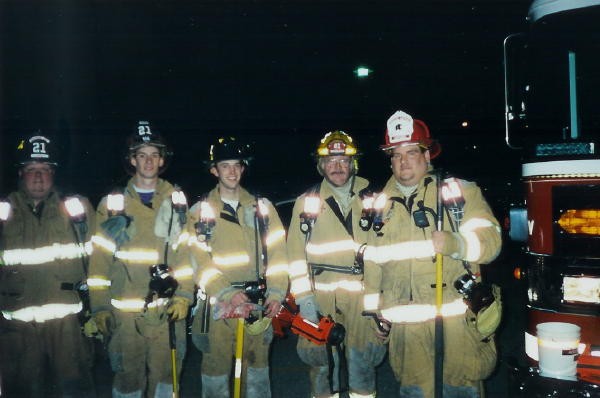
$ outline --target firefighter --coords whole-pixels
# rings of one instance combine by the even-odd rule
[[[385,354],[385,346],[378,341],[372,330],[374,325],[369,319],[361,316],[363,292],[363,269],[360,257],[361,246],[367,242],[367,232],[359,226],[363,209],[361,197],[369,196],[367,180],[356,175],[358,152],[356,144],[349,135],[341,131],[334,131],[326,134],[321,140],[315,153],[317,169],[323,180],[297,199],[294,207],[288,234],[287,245],[290,264],[291,293],[295,296],[301,315],[314,322],[322,315],[329,316],[346,327],[345,352],[347,362],[350,397],[375,397],[375,368],[382,360]],[[329,358],[326,346],[319,346],[302,337],[298,341],[297,350],[301,359],[311,367],[310,374],[312,397],[331,397],[340,387],[337,378],[334,386],[330,385]],[[338,364],[337,356],[333,359]]]
[[[171,266],[173,251],[177,249],[177,230],[181,230],[181,221],[176,211],[175,187],[158,176],[164,171],[169,152],[161,136],[145,121],[140,121],[128,141],[126,160],[127,170],[132,176],[125,188],[116,190],[102,199],[97,209],[97,230],[93,237],[94,253],[91,259],[89,280],[92,311],[99,330],[109,340],[108,353],[114,375],[112,397],[171,397],[174,390],[169,339],[169,322],[174,322],[177,347],[177,369],[180,370],[185,350],[185,321],[193,295],[192,269],[190,263]]]
[[[63,196],[55,186],[55,173],[58,165],[56,143],[39,131],[20,141],[17,147],[19,186],[18,191],[12,192],[2,204],[4,210],[0,218],[0,353],[1,395],[9,397],[41,397],[54,392],[65,397],[95,396],[91,373],[92,358],[91,341],[84,337],[81,327],[86,315],[85,279],[91,246],[89,232],[94,228],[94,212],[88,200],[80,196]]]
[[[466,296],[459,292],[457,282],[467,276],[472,288],[482,287],[479,276],[479,264],[491,262],[498,254],[501,244],[500,227],[476,183],[460,180],[445,180],[438,185],[438,178],[430,163],[442,151],[439,143],[433,140],[425,123],[399,110],[389,118],[385,135],[385,144],[380,147],[390,158],[392,175],[374,203],[381,223],[369,237],[369,248],[365,253],[365,311],[379,311],[381,318],[392,324],[389,333],[389,360],[396,378],[400,383],[400,397],[434,397],[434,320],[436,312],[436,288],[442,289],[443,339],[443,389],[445,397],[480,397],[479,383],[492,372],[496,363],[496,351],[493,332],[499,321],[498,304],[479,311],[474,300],[465,300]],[[441,230],[436,231],[439,214],[438,200],[444,200],[450,181],[454,182],[455,201],[458,205],[444,205],[444,222]],[[436,286],[436,253],[441,253],[443,261],[443,286]]]
[[[188,231],[192,237],[188,247],[196,268],[196,280],[202,300],[202,309],[196,313],[192,330],[192,341],[203,354],[201,377],[202,383],[202,398],[230,397],[230,377],[236,345],[243,342],[242,357],[236,359],[236,378],[241,377],[242,388],[247,398],[271,397],[268,360],[269,347],[273,337],[271,320],[278,312],[288,287],[287,256],[285,245],[285,231],[275,208],[266,198],[251,194],[240,185],[249,162],[249,147],[241,143],[233,137],[224,137],[218,139],[210,148],[207,164],[209,172],[217,179],[217,186],[205,195],[190,209],[191,216],[188,225]],[[236,340],[236,332],[240,317],[246,319],[241,341]]]

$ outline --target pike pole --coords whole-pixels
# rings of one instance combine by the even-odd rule
[[[241,382],[242,364],[242,360],[244,340],[244,332],[245,318],[238,318],[237,328],[236,333],[236,345],[235,358],[234,381],[234,398],[241,398]]]
[[[179,398],[179,390],[177,376],[176,348],[176,343],[175,326],[174,321],[168,321],[169,329],[169,341],[171,357],[172,375],[172,398]]]
[[[443,257],[441,253],[436,253],[436,305],[435,328],[435,341],[434,384],[435,398],[442,398],[443,392],[443,373],[444,351],[444,336],[442,311],[443,299]],[[443,231],[443,213],[444,209],[441,197],[442,172],[439,169],[436,176],[437,194],[437,231]]]

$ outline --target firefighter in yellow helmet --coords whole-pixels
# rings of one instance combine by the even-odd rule
[[[236,326],[241,318],[245,318],[242,362],[236,365],[236,377],[241,377],[243,396],[250,398],[271,397],[268,360],[269,350],[273,335],[271,320],[278,312],[288,287],[287,258],[285,243],[285,231],[275,208],[266,198],[251,194],[240,185],[250,159],[249,147],[241,143],[234,137],[222,137],[211,146],[207,163],[209,172],[218,180],[216,187],[202,196],[190,210],[191,216],[187,226],[191,238],[188,247],[190,253],[180,252],[185,262],[190,254],[196,268],[196,282],[199,288],[199,302],[192,329],[192,341],[203,354],[201,375],[202,381],[202,398],[230,398],[230,381],[236,344]]]
[[[88,306],[85,281],[89,254],[91,248],[89,231],[94,229],[94,212],[88,200],[80,195],[64,196],[55,188],[54,180],[57,167],[56,142],[39,131],[20,141],[17,148],[19,189],[0,202],[0,376],[0,395],[10,397],[44,397],[50,389],[56,389],[61,396],[70,397],[93,396],[94,392],[91,370],[91,342],[82,335],[81,324],[86,321]]]
[[[346,328],[346,336],[344,341],[348,372],[350,397],[375,397],[375,368],[382,360],[385,354],[385,347],[375,336],[373,322],[361,315],[363,296],[363,268],[361,260],[361,251],[367,239],[367,232],[359,225],[363,211],[362,198],[369,198],[368,181],[356,175],[357,167],[358,149],[353,139],[343,131],[334,131],[326,134],[320,142],[316,151],[317,170],[324,180],[308,190],[296,200],[288,233],[287,245],[290,268],[291,291],[300,309],[300,315],[316,323],[321,316],[329,316]],[[336,369],[330,375],[330,361],[326,346],[318,346],[300,336],[297,348],[300,358],[310,366],[311,393],[314,398],[337,396],[340,387],[338,377],[339,355],[333,354]],[[338,354],[343,351],[342,347],[337,347]],[[333,375],[333,383],[328,382]]]
[[[479,384],[492,372],[496,363],[496,349],[492,334],[499,321],[499,298],[496,290],[482,284],[479,275],[479,264],[491,262],[498,254],[501,246],[500,226],[475,183],[456,179],[443,179],[433,171],[430,161],[439,155],[441,148],[437,141],[432,139],[427,124],[399,110],[388,119],[384,145],[380,147],[390,158],[392,174],[382,192],[375,200],[375,219],[365,254],[365,310],[375,312],[392,327],[389,331],[389,359],[396,378],[401,383],[399,397],[412,398],[428,398],[434,396],[434,368],[435,346],[434,320],[436,312],[436,252],[443,256],[443,275],[441,312],[443,316],[443,396],[480,397]],[[495,312],[495,326],[481,325],[481,315],[490,309]],[[438,216],[444,216],[441,230],[437,230]]]
[[[169,153],[163,140],[146,121],[140,121],[129,139],[125,158],[128,170],[132,176],[125,188],[114,191],[102,199],[97,210],[97,228],[93,238],[94,247],[88,280],[92,309],[98,328],[109,341],[108,352],[114,375],[112,397],[172,397],[173,385],[169,340],[169,322],[173,322],[176,339],[177,369],[180,370],[186,347],[185,321],[193,295],[193,271],[190,262],[174,265],[173,258],[180,241],[179,232],[186,221],[187,207],[180,191],[159,176],[164,169]]]

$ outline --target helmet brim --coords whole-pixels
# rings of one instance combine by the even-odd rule
[[[430,155],[430,159],[433,159],[439,156],[441,152],[441,146],[438,141],[434,140],[429,140],[425,142],[417,141],[405,141],[397,143],[380,145],[380,149],[383,151],[388,151],[394,148],[403,146],[412,145],[417,145],[421,146],[425,148],[429,151]]]

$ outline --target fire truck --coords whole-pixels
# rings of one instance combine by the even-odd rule
[[[535,0],[529,8],[527,32],[511,35],[504,40],[506,143],[512,148],[522,151],[522,181],[524,193],[523,207],[510,209],[510,238],[520,243],[523,252],[514,274],[526,291],[525,365],[514,367],[514,396],[571,397],[600,397],[600,0]]]

